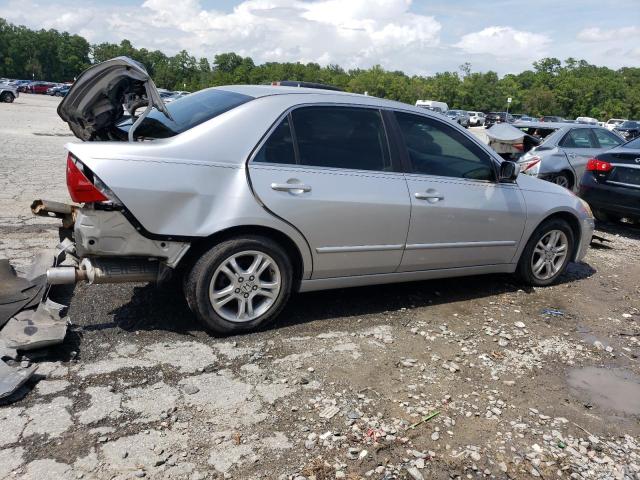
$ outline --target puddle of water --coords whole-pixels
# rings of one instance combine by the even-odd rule
[[[575,395],[581,398],[586,398],[591,403],[607,410],[612,410],[625,414],[640,415],[640,377],[621,369],[612,369],[592,367],[571,370],[568,376],[568,382]]]

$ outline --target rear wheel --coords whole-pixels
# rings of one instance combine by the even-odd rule
[[[554,283],[565,270],[573,254],[574,242],[574,235],[568,223],[561,219],[552,219],[546,221],[538,227],[529,240],[523,252],[518,265],[518,273],[522,280],[533,286],[546,286]]]
[[[11,103],[15,100],[15,96],[10,92],[3,92],[0,96],[0,101],[6,103]]]
[[[572,179],[568,173],[566,172],[561,172],[557,174],[550,180],[554,183],[567,189],[571,189],[573,187],[573,183]]]
[[[213,247],[197,260],[185,278],[184,284],[185,296],[190,307],[199,320],[210,330],[218,334],[226,334],[246,332],[267,324],[273,321],[284,307],[290,295],[292,282],[292,268],[291,263],[284,250],[276,243],[269,238],[257,236],[246,236],[225,241]]]
[[[597,209],[593,209],[593,214],[596,219],[601,222],[618,222],[623,218],[618,215],[612,214],[612,213]]]

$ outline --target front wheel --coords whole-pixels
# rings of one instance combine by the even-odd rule
[[[546,286],[554,283],[565,270],[573,254],[574,244],[574,235],[568,223],[561,219],[552,219],[546,221],[538,227],[530,238],[523,252],[518,265],[518,274],[525,283],[535,286]]]
[[[269,238],[257,236],[246,236],[225,241],[213,247],[197,260],[184,279],[184,291],[187,302],[198,319],[212,332],[223,335],[250,331],[273,321],[284,307],[290,295],[293,275],[291,263],[285,251],[276,243]]]
[[[0,101],[6,103],[12,103],[15,99],[14,95],[10,92],[3,92],[1,96],[0,94]]]

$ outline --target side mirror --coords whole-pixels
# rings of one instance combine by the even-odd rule
[[[499,179],[500,182],[509,183],[513,183],[517,178],[520,172],[520,167],[517,163],[510,161],[503,161],[500,166]]]

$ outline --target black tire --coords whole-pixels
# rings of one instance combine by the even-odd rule
[[[609,222],[615,223],[616,222],[620,222],[622,219],[622,217],[613,213],[597,209],[593,209],[593,214],[597,221],[604,222],[604,223]]]
[[[570,190],[573,188],[574,184],[572,175],[565,171],[555,174],[550,180],[554,183]]]
[[[214,334],[225,335],[248,332],[272,323],[283,309],[289,299],[293,282],[293,270],[291,262],[283,248],[269,238],[260,236],[243,236],[224,241],[216,245],[204,253],[193,265],[184,277],[183,285],[185,297],[190,308],[202,324]],[[224,318],[215,311],[209,298],[209,288],[213,277],[219,266],[233,255],[246,251],[257,251],[268,255],[276,263],[280,273],[280,290],[273,304],[260,316],[252,320],[240,322],[233,322]]]
[[[10,92],[3,92],[0,96],[0,101],[4,103],[11,103],[15,100],[15,96]]]
[[[517,273],[521,280],[525,283],[532,286],[547,286],[553,284],[564,272],[573,255],[574,247],[574,234],[570,226],[565,220],[558,218],[554,218],[544,221],[532,234],[523,251],[518,264]],[[553,230],[560,230],[565,234],[568,242],[567,254],[560,268],[556,274],[547,279],[543,280],[534,275],[532,263],[535,248],[538,242],[546,235]]]

